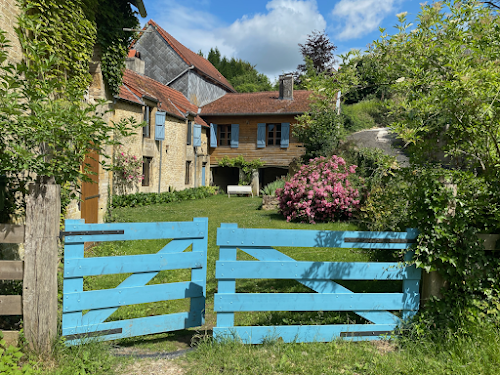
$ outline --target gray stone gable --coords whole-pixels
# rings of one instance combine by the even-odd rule
[[[137,42],[134,47],[141,54],[141,58],[145,63],[145,75],[161,83],[166,84],[175,78],[189,67],[179,55],[174,50],[170,45],[165,42],[158,32],[154,31],[145,33],[142,36]],[[154,30],[151,26],[147,30]],[[187,91],[182,93],[186,95]]]
[[[171,82],[169,86],[185,95],[187,99],[197,106],[203,106],[218,99],[226,94],[225,90],[203,78],[194,70],[187,70],[189,66],[161,36],[161,35],[150,26],[147,30],[154,30],[151,32],[144,33],[136,43],[134,47],[136,51],[140,52],[141,58],[145,63],[145,75],[153,79],[166,85]],[[183,71],[184,74],[178,77]]]

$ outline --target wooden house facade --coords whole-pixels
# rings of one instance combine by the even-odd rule
[[[304,147],[293,135],[293,130],[298,116],[309,110],[309,101],[310,91],[301,90],[293,91],[293,79],[290,75],[280,77],[280,92],[231,93],[201,108],[200,116],[210,125],[210,151],[212,178],[212,183],[225,189],[227,185],[238,184],[239,174],[225,167],[218,167],[218,161],[225,157],[233,158],[239,155],[243,156],[245,160],[252,160],[259,159],[265,163],[252,183],[254,193],[258,194],[259,189],[289,172],[290,165],[304,154]]]

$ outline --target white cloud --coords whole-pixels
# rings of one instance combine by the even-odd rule
[[[367,34],[377,29],[385,17],[396,11],[396,5],[402,0],[340,0],[335,6],[332,12],[333,17],[341,22],[338,34],[335,36],[339,39],[344,40],[357,38]]]
[[[245,60],[257,66],[257,70],[273,78],[284,72],[294,71],[303,60],[297,44],[305,42],[307,37],[312,31],[325,29],[327,25],[325,20],[318,10],[316,0],[272,0],[267,3],[266,12],[241,17],[230,25],[226,25],[208,12],[200,10],[195,10],[188,6],[178,4],[175,0],[161,0],[162,7],[155,6],[150,13],[155,21],[174,37],[193,51],[197,52],[201,49],[205,54],[212,48],[217,46],[223,55]],[[159,12],[160,8],[165,9],[165,13]]]

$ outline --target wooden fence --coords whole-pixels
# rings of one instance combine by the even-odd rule
[[[26,216],[25,225],[16,225],[4,224],[0,225],[0,243],[19,244],[24,243],[24,261],[0,261],[0,280],[23,280],[22,296],[0,296],[0,316],[11,315],[22,315],[24,334],[32,349],[39,353],[49,353],[56,338],[57,330],[57,285],[58,249],[60,210],[60,186],[53,184],[32,184],[29,188],[29,193],[26,198]],[[16,343],[18,336],[18,332],[2,332],[9,343]]]
[[[23,280],[24,274],[24,261],[0,261],[0,281],[13,280]],[[22,315],[22,295],[0,295],[0,316],[5,316]],[[21,225],[12,225],[0,224],[0,243],[19,244],[24,242],[25,227]],[[16,345],[18,341],[19,331],[2,331],[3,336],[7,344],[8,345],[12,344]]]

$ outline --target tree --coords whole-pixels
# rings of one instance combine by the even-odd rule
[[[297,70],[294,75],[296,84],[300,87],[303,87],[303,79],[316,74],[326,72],[332,72],[334,69],[335,58],[334,57],[334,52],[337,48],[330,40],[325,31],[323,30],[322,32],[316,31],[309,35],[305,44],[299,44],[300,51],[304,59],[304,63],[297,66]]]
[[[342,93],[344,104],[353,104],[365,99],[381,99],[379,100],[389,99],[393,93],[390,83],[393,81],[387,81],[387,74],[385,66],[381,64],[380,60],[376,52],[371,49],[362,55],[359,50],[349,51],[346,55],[342,55],[343,62],[339,70],[341,75],[349,69],[353,70],[353,74],[357,76],[357,82],[347,87],[346,91]]]
[[[399,77],[392,81],[401,98],[396,108],[403,117],[394,127],[400,138],[413,146],[416,161],[425,162],[442,159],[443,154],[447,159],[447,163],[460,168],[477,169],[486,174],[498,175],[500,160],[500,70],[498,63],[498,42],[500,38],[500,21],[495,11],[475,1],[464,2],[457,6],[450,0],[423,7],[418,17],[418,25],[410,31],[411,24],[406,21],[406,14],[399,15],[400,22],[398,34],[390,36],[383,34],[380,40],[375,42],[375,47],[388,73],[388,80]]]
[[[119,143],[113,140],[113,132],[125,137],[131,133],[130,121],[110,124],[104,121],[100,109],[102,102],[93,105],[82,102],[82,93],[70,77],[66,83],[53,73],[59,62],[53,55],[48,56],[48,46],[43,43],[24,44],[24,48],[29,50],[31,58],[16,65],[8,64],[6,48],[10,45],[4,34],[0,29],[0,130],[0,174],[8,177],[10,190],[25,191],[26,185],[36,178],[42,180],[53,179],[58,184],[68,184],[74,188],[82,181],[91,180],[85,175],[88,167],[82,165],[85,155],[89,149],[95,149],[102,155],[106,146]],[[7,194],[8,201],[0,202],[6,212],[12,213],[17,203],[12,195]]]
[[[227,80],[232,84],[236,91],[241,92],[249,92],[270,91],[273,89],[268,77],[256,70],[255,66],[246,61],[239,59],[223,57],[217,47],[215,49],[211,48],[206,59],[213,64]]]

